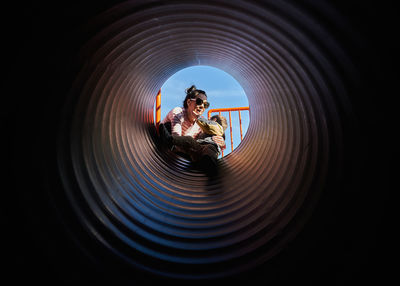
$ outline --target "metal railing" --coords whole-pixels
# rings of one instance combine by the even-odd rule
[[[157,94],[156,99],[156,129],[158,133],[159,126],[161,119],[161,89],[160,89]]]
[[[210,119],[212,113],[218,113],[220,116],[222,112],[228,112],[229,114],[229,125],[230,135],[231,147],[231,151],[233,151],[234,150],[233,139],[232,117],[232,112],[237,111],[239,116],[240,136],[241,142],[243,139],[242,120],[241,115],[241,111],[250,111],[249,107],[234,107],[232,108],[222,108],[210,109],[208,112],[208,119]],[[224,152],[222,150],[222,157],[224,156]]]

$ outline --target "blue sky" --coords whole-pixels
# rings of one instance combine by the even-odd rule
[[[207,93],[208,99],[211,105],[209,109],[220,108],[238,107],[249,106],[248,100],[243,89],[237,81],[229,74],[217,68],[206,66],[193,66],[181,70],[174,74],[165,82],[161,88],[161,119],[163,119],[169,111],[175,107],[183,105],[183,101],[185,97],[185,89],[193,85]],[[232,112],[233,144],[235,149],[240,143],[240,133],[238,112]],[[248,111],[241,111],[243,138],[247,130],[249,123],[249,115]],[[230,134],[229,125],[226,131],[226,140],[227,148],[224,153],[224,157],[231,152]],[[227,119],[229,124],[229,113],[222,113]],[[207,117],[208,110],[206,110],[203,117]]]

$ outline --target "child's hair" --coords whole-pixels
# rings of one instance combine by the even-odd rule
[[[214,120],[214,118],[216,122],[222,126],[224,131],[226,130],[228,125],[227,124],[227,120],[224,116],[220,115],[215,115],[211,117],[210,120]]]

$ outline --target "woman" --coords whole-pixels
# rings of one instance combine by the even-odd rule
[[[209,172],[215,172],[216,170],[218,154],[218,148],[211,144],[202,145],[195,141],[202,135],[202,128],[197,124],[197,120],[210,105],[208,101],[205,91],[197,89],[194,85],[187,89],[186,90],[186,96],[183,102],[183,107],[176,107],[170,111],[162,121],[160,125],[160,135],[162,140],[167,147],[176,152],[184,153],[190,157],[192,161],[199,163],[199,166]],[[225,147],[225,142],[223,136],[212,136],[212,140],[223,150]]]

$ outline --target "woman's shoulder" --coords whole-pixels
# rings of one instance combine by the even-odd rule
[[[172,109],[171,109],[165,117],[163,121],[163,123],[171,121],[175,118],[177,117],[180,118],[184,115],[183,114],[184,109],[181,107],[176,107]]]
[[[176,107],[174,108],[170,111],[170,112],[174,114],[184,113],[183,112],[184,109],[181,107]]]
[[[183,116],[184,110],[182,107],[177,107],[173,108],[168,114],[168,117],[171,119],[175,117],[177,117],[181,118]]]

